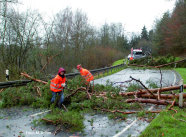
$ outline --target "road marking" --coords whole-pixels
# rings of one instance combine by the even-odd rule
[[[137,122],[137,119],[135,119],[132,123],[123,129],[122,131],[112,137],[119,137],[121,135],[128,129]]]
[[[114,137],[119,137],[120,136],[127,130],[137,122],[137,119],[135,119],[131,124],[126,127],[120,132],[113,136]],[[154,106],[150,106],[152,107],[148,109],[149,111],[153,109]]]
[[[52,110],[46,110],[48,111],[40,112],[29,116],[31,117],[35,117],[35,116],[43,114],[51,111]]]

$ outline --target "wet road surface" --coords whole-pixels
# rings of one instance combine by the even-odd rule
[[[150,81],[156,83],[159,87],[160,85],[160,81],[161,77],[160,72],[159,70],[145,69],[147,70],[141,70],[126,68],[128,69],[125,69],[112,75],[104,77],[94,81],[95,84],[103,84],[105,85],[108,79],[111,83],[117,83],[115,85],[116,86],[117,86],[121,84],[119,82],[123,82],[129,80],[130,80],[130,76],[141,81],[147,86],[149,85],[145,82]],[[170,70],[162,70],[162,85],[163,87],[173,85],[175,85],[177,81],[177,76],[174,71]]]

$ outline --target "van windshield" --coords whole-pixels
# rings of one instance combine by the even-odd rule
[[[143,55],[143,53],[142,52],[138,52],[134,51],[133,54],[138,55]]]

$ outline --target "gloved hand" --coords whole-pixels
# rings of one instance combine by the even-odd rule
[[[66,87],[64,86],[67,84],[63,83],[61,85],[62,87]]]

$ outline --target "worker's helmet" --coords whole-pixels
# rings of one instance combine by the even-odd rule
[[[77,66],[77,70],[78,69],[82,68],[81,64],[78,64]]]
[[[66,70],[65,69],[61,67],[60,69],[59,67],[58,74],[61,72],[67,73],[66,72]]]

